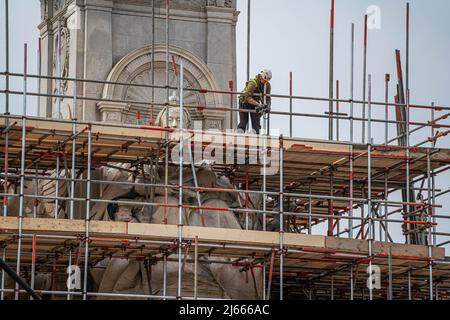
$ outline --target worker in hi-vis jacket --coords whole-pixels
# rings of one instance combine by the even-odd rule
[[[270,70],[264,69],[253,79],[247,81],[246,86],[239,99],[239,109],[243,111],[239,111],[240,121],[238,128],[238,132],[244,133],[247,129],[250,114],[251,121],[253,130],[259,135],[261,127],[260,119],[263,114],[270,112],[271,100],[271,96],[265,96],[266,94],[270,95],[271,91],[271,86],[269,81],[272,79],[272,73]],[[247,112],[249,111],[256,111],[254,112]]]

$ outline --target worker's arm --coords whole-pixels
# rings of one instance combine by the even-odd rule
[[[259,104],[253,97],[256,87],[255,83],[253,81],[249,81],[245,90],[244,91],[241,96],[242,98],[242,102],[245,104],[249,104],[254,106],[258,106]]]

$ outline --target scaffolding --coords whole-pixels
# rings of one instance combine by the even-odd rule
[[[450,149],[435,148],[436,141],[448,136],[450,125],[441,123],[449,116],[450,107],[410,104],[409,96],[409,4],[407,8],[406,84],[403,97],[400,91],[394,103],[389,102],[386,76],[386,101],[372,101],[372,78],[365,71],[363,100],[354,100],[354,25],[351,26],[351,42],[350,99],[340,99],[338,82],[334,99],[333,50],[330,51],[330,98],[293,96],[291,73],[289,95],[270,94],[271,99],[289,99],[289,112],[272,111],[263,118],[263,133],[259,136],[227,132],[225,139],[210,143],[217,150],[221,149],[234,161],[213,164],[214,173],[230,178],[235,189],[185,185],[184,169],[195,165],[169,159],[169,154],[178,153],[180,159],[194,156],[194,141],[201,141],[206,132],[184,127],[185,109],[217,109],[234,114],[239,111],[233,102],[229,107],[186,105],[183,100],[184,91],[238,97],[231,82],[229,90],[184,87],[183,60],[176,65],[169,48],[170,1],[166,1],[166,85],[154,85],[154,69],[152,63],[152,84],[134,84],[62,77],[59,70],[57,76],[32,75],[27,72],[27,45],[24,46],[24,73],[10,73],[7,53],[6,71],[0,73],[6,80],[6,88],[0,92],[6,99],[6,109],[0,119],[1,138],[0,155],[3,207],[3,215],[0,219],[0,245],[3,262],[12,266],[26,284],[17,282],[15,288],[5,288],[5,268],[1,278],[1,300],[11,293],[17,299],[28,299],[27,290],[56,299],[126,298],[145,299],[204,299],[198,293],[198,265],[209,262],[201,257],[209,257],[215,263],[229,263],[248,275],[255,269],[263,270],[261,299],[450,299],[450,260],[445,254],[444,246],[450,242],[437,243],[437,236],[450,236],[438,221],[448,221],[450,215],[436,215],[437,199],[450,191],[436,188],[435,177],[450,169]],[[162,261],[164,268],[163,291],[158,294],[96,292],[89,289],[88,271],[105,257],[144,261],[148,266]],[[178,209],[178,223],[162,225],[92,220],[91,209],[96,202]],[[136,125],[130,125],[77,120],[77,101],[124,102],[149,107],[150,123],[142,123],[140,114],[136,114]],[[92,83],[150,87],[152,94],[148,101],[115,100],[79,95],[76,84],[88,85]],[[165,203],[157,203],[152,196],[143,202],[105,199],[92,193],[93,186],[115,184],[140,186],[147,189],[162,188],[165,192]],[[144,165],[164,168],[164,181],[116,182],[91,176],[96,169],[127,162],[135,173],[144,174]],[[183,225],[183,209],[197,211],[232,212],[246,221],[240,230]],[[28,96],[45,97],[73,100],[72,118],[43,118],[27,115]],[[293,117],[320,118],[329,121],[330,140],[301,139],[292,136]],[[221,192],[242,195],[245,203],[238,208],[203,206],[198,196],[197,203],[184,203],[183,193],[189,190],[196,193]],[[30,79],[56,80],[58,88],[63,80],[75,83],[73,95],[28,92],[26,83]],[[82,290],[56,290],[57,278],[74,264],[83,268]],[[155,126],[153,106],[179,108],[180,128]],[[329,112],[323,115],[293,112],[292,100],[319,101],[330,104]],[[291,136],[269,136],[269,119],[272,114],[289,118]],[[26,194],[25,185],[30,182],[54,181],[56,186],[54,195]],[[167,294],[167,261],[177,261],[178,273],[176,295]],[[34,290],[35,275],[37,271],[52,273],[52,290]],[[183,294],[184,266],[188,262],[194,265],[193,295]],[[54,201],[54,218],[41,218],[36,211],[41,200]],[[9,114],[9,95],[23,96],[22,115]],[[410,109],[425,109],[431,112],[430,121],[410,121]],[[249,212],[263,216],[262,230],[251,230],[248,219]],[[432,134],[425,140],[412,146],[410,136],[423,129],[430,129]],[[374,142],[373,123],[385,124],[384,143]],[[339,141],[339,122],[349,121],[350,141]],[[372,275],[377,269],[381,275],[381,288],[367,284],[367,274]],[[9,78],[23,78],[23,91],[14,91],[9,89]],[[262,209],[249,208],[249,195],[261,195]],[[363,123],[362,143],[355,142],[354,122]],[[330,48],[334,42],[334,1],[332,1],[330,29]],[[178,204],[168,202],[168,189],[177,189]],[[170,183],[169,168],[178,167],[178,183]],[[19,211],[10,213],[8,200],[19,198]],[[385,108],[385,119],[372,118],[373,108]],[[156,89],[166,93],[166,102],[153,101]],[[169,102],[169,90],[179,90],[179,102]],[[169,73],[174,71],[180,85],[173,87],[169,85]],[[70,185],[67,197],[57,194],[61,183]],[[406,243],[395,243],[393,233],[402,233]],[[398,128],[398,136],[389,139],[389,125]],[[24,202],[30,198],[34,203],[33,211],[27,212]],[[60,218],[59,213],[63,202],[67,203],[66,218]],[[391,107],[404,117],[388,119]],[[363,117],[354,116],[354,106],[362,106]],[[341,113],[342,105],[349,105],[350,113]],[[8,34],[8,0],[6,0],[6,29]],[[270,164],[277,167],[276,174],[269,174]],[[366,27],[364,45],[367,54],[367,31]],[[9,52],[9,39],[7,35],[5,51]],[[83,190],[77,194],[75,185],[81,185]],[[334,123],[338,133],[333,141]],[[402,193],[402,200],[396,200],[398,193]],[[403,86],[400,69],[399,83]],[[63,166],[66,176],[60,174]]]

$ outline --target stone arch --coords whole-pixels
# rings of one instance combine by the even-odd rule
[[[106,99],[126,101],[122,103],[106,102],[99,102],[98,107],[102,115],[102,120],[110,122],[135,123],[135,112],[140,111],[142,121],[148,124],[151,115],[150,104],[152,93],[152,88],[111,84],[105,84],[103,91],[102,98]],[[121,59],[112,69],[106,81],[111,82],[137,84],[151,84],[152,50],[151,45],[133,51]],[[184,86],[190,88],[205,88],[215,90],[219,88],[214,75],[202,60],[187,50],[170,45],[169,49],[170,59],[174,56],[177,70],[179,70],[180,59],[183,59],[185,79]],[[193,120],[202,120],[204,129],[214,128],[223,130],[225,114],[222,110],[195,108],[188,108]],[[206,94],[193,91],[185,91],[184,98],[186,105],[197,106],[209,106],[223,107],[223,100],[221,94],[206,93]],[[155,85],[165,86],[166,69],[166,45],[155,45],[154,51]],[[166,89],[155,88],[153,92],[155,97],[153,114],[154,120],[166,101]],[[172,63],[170,63],[169,78],[169,86],[177,87],[179,82],[174,76]],[[148,105],[137,104],[132,101],[149,101]]]

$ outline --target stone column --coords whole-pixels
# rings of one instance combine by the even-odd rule
[[[97,80],[105,80],[113,66],[112,43],[112,10],[114,3],[112,0],[86,0],[84,10],[84,44],[83,48],[84,52],[84,61],[83,78]],[[96,101],[85,101],[83,103],[83,119],[90,121],[100,120],[99,112],[97,110]],[[89,83],[85,83],[83,87],[83,92],[84,96],[101,98],[104,84]]]
[[[206,7],[207,27],[207,39],[206,43],[207,49],[207,65],[215,75],[221,90],[229,90],[229,80],[236,81],[235,66],[236,62],[235,47],[235,27],[237,15],[234,8],[225,6],[226,0],[219,3],[215,6],[210,5]],[[222,128],[230,128],[230,119],[231,113],[227,112]],[[230,106],[230,95],[223,95],[223,100],[226,107]],[[232,116],[235,120],[236,115]],[[213,117],[214,115],[209,115]]]
[[[53,54],[54,50],[53,46],[54,40],[54,34],[51,20],[53,16],[53,0],[41,0],[42,4],[41,18],[42,22],[38,27],[40,29],[41,45],[41,75],[46,76],[53,76],[53,71],[52,65],[53,63]],[[39,116],[44,117],[51,117],[52,113],[52,97],[40,97],[40,105]],[[41,90],[40,92],[44,94],[52,94],[53,88],[52,79],[41,79],[40,82]]]

